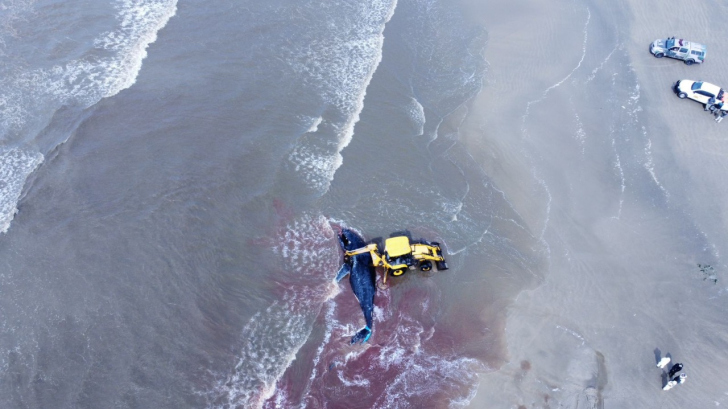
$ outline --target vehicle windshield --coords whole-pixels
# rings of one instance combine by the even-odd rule
[[[703,83],[701,82],[694,82],[692,86],[691,85],[691,90],[695,90],[700,89]]]

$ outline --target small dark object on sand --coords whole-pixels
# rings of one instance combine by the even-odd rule
[[[717,284],[717,276],[716,276],[714,268],[710,265],[704,264],[698,264],[699,269],[704,275],[704,281],[706,280],[713,281],[714,284]]]

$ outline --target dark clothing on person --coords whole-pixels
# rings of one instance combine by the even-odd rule
[[[673,365],[669,371],[668,376],[668,378],[672,379],[675,374],[676,374],[683,369],[683,364],[681,363],[675,363],[677,364]]]
[[[711,97],[705,105],[705,111],[711,110],[711,109],[714,105],[716,101],[717,100],[713,97]]]

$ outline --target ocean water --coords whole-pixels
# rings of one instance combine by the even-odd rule
[[[482,53],[488,42],[486,29],[468,20],[456,3],[444,0],[237,1],[113,0],[104,1],[2,0],[0,10],[0,408],[279,408],[466,407],[475,394],[479,376],[504,362],[504,307],[519,291],[538,282],[548,249],[539,233],[530,231],[505,195],[460,142],[460,127],[489,73]],[[349,337],[363,325],[362,314],[347,284],[332,282],[341,261],[335,230],[342,225],[357,229],[369,240],[402,230],[444,244],[451,269],[445,273],[405,275],[377,294],[374,334],[367,346],[349,346]]]

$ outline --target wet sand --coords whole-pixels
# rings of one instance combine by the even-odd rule
[[[482,375],[480,387],[470,408],[653,408],[720,407],[728,404],[726,377],[728,337],[726,255],[726,194],[727,123],[718,124],[695,102],[678,99],[670,88],[677,79],[699,79],[727,86],[728,45],[724,42],[728,9],[723,3],[691,1],[554,1],[517,0],[492,4],[465,0],[470,17],[487,27],[489,37],[485,57],[489,64],[484,89],[470,107],[470,114],[462,130],[470,150],[516,209],[534,238],[544,243],[547,261],[542,281],[522,293],[507,309],[506,331],[508,360],[500,369]],[[651,40],[672,35],[708,44],[706,64],[689,67],[677,60],[653,58],[647,50]],[[666,354],[685,365],[688,381],[668,392],[661,389],[664,377],[655,362]]]

